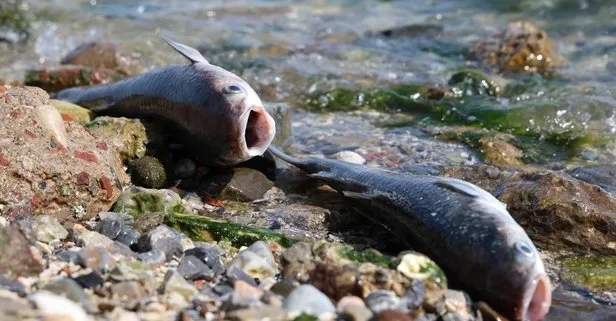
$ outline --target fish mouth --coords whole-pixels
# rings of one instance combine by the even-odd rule
[[[545,275],[540,275],[533,280],[531,286],[525,296],[525,299],[523,313],[521,320],[538,321],[542,321],[548,312],[551,304],[552,288],[549,278]]]
[[[247,114],[243,129],[243,141],[241,142],[244,148],[244,153],[248,157],[260,156],[265,152],[275,136],[275,124],[273,119],[265,110],[262,106],[253,106]]]

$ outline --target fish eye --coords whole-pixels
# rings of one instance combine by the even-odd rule
[[[520,241],[515,243],[515,247],[516,251],[527,257],[531,257],[533,256],[533,252],[531,246],[527,243],[523,241]]]
[[[237,85],[228,85],[224,87],[223,91],[228,94],[238,94],[243,92],[241,87]]]

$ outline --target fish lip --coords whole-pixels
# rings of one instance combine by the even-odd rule
[[[240,118],[241,120],[239,143],[242,156],[246,160],[256,156],[263,155],[273,140],[276,132],[275,127],[275,123],[272,117],[265,109],[262,105],[253,105],[245,111]],[[267,139],[254,146],[249,147],[246,138],[246,133],[251,116],[255,117],[253,113],[257,113],[256,117],[263,117],[268,127],[268,132],[266,135]]]
[[[519,311],[518,320],[541,321],[548,312],[551,304],[551,297],[552,287],[549,279],[546,274],[540,274],[531,280],[524,295],[524,299],[522,309]]]

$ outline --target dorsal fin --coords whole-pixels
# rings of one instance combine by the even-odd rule
[[[193,63],[204,63],[209,64],[208,60],[197,50],[191,47],[174,41],[170,39],[165,37],[160,37],[177,51]]]

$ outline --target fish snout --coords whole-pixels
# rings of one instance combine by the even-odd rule
[[[263,106],[252,106],[246,118],[243,133],[243,146],[244,152],[249,158],[262,155],[267,149],[273,140],[276,132],[275,127],[275,123],[273,119],[265,109]]]
[[[548,312],[551,305],[552,291],[552,287],[549,278],[543,274],[533,280],[534,288],[531,287],[530,295],[532,295],[525,310],[526,320],[533,321],[542,321]]]

